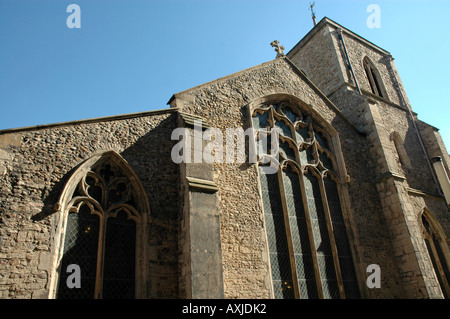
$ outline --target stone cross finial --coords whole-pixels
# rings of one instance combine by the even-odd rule
[[[278,53],[277,54],[276,58],[279,58],[285,56],[285,54],[283,52],[284,48],[285,50],[284,46],[280,46],[278,39],[273,41],[269,44],[276,49],[274,50]]]
[[[311,12],[314,25],[314,26],[317,25],[316,17],[315,14],[314,9],[313,9],[315,5],[315,1],[312,3],[310,3],[310,8]]]

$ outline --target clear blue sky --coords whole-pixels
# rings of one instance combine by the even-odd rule
[[[276,55],[269,43],[276,38],[289,51],[313,26],[309,10],[309,0],[0,0],[0,129],[12,128],[166,108],[172,94],[273,59]],[[448,22],[450,15],[450,0],[418,1],[412,0],[316,0],[315,8],[318,21],[325,15],[390,52],[393,56],[409,98],[420,119],[439,128],[449,151],[450,148],[450,101],[447,97],[450,87],[450,37],[448,33]],[[81,29],[71,29],[66,26],[67,6],[73,3],[81,7]],[[381,28],[368,28],[366,21],[370,14],[365,10],[372,3],[381,7]]]

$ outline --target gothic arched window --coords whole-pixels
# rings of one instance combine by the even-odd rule
[[[450,254],[445,234],[438,222],[431,213],[426,208],[421,215],[421,221],[423,234],[427,249],[430,257],[440,286],[445,298],[450,298],[450,277],[449,262]]]
[[[364,68],[372,93],[379,96],[383,98],[387,97],[382,83],[377,70],[371,61],[366,57],[363,61]]]
[[[336,161],[325,131],[305,112],[299,110],[298,106],[284,103],[266,103],[252,110],[252,121],[257,140],[261,141],[261,131],[269,131],[269,140],[278,137],[279,145],[278,159],[274,158],[269,145],[265,154],[259,154],[260,179],[272,275],[274,294],[275,298],[360,298],[348,237],[340,203],[339,182],[333,170]],[[273,174],[264,173],[263,168],[271,161],[277,163],[279,169]]]
[[[61,227],[63,231],[61,237],[63,250],[58,260],[59,275],[56,297],[73,299],[78,298],[86,299],[101,298],[134,298],[138,296],[137,275],[142,267],[139,263],[138,252],[140,245],[144,217],[148,209],[142,188],[136,177],[124,160],[116,152],[107,152],[88,161],[77,170],[67,184],[60,201],[62,217]],[[79,287],[71,285],[68,281],[73,282],[72,272],[68,271],[70,265],[76,265],[79,270],[80,283]]]

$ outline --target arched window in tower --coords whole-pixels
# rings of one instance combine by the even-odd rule
[[[377,70],[371,61],[366,57],[363,61],[364,68],[372,93],[379,96],[383,98],[386,98],[386,96],[383,85],[381,81],[381,79]]]
[[[138,264],[138,250],[143,224],[143,219],[148,209],[141,185],[124,160],[116,152],[108,152],[100,157],[90,161],[76,171],[67,184],[62,196],[62,227],[65,231],[61,236],[63,250],[58,263],[59,267],[59,277],[57,287],[56,297],[74,299],[78,298],[87,299],[101,298],[108,299],[126,299],[138,297],[137,277],[138,269],[143,267]],[[79,265],[80,287],[73,287],[69,284],[71,273],[66,271],[71,264]]]
[[[438,222],[431,213],[426,208],[421,215],[421,221],[423,234],[427,249],[433,265],[440,287],[446,299],[450,298],[450,272],[449,268],[450,262],[450,253],[445,234]]]
[[[279,135],[279,157],[271,159],[278,163],[279,170],[273,174],[266,174],[262,171],[270,156],[266,154],[259,154],[260,180],[273,283],[274,298],[359,298],[360,296],[350,247],[341,207],[338,179],[333,169],[336,163],[327,134],[307,113],[299,109],[298,105],[286,102],[263,104],[251,110],[252,121],[254,130],[270,130],[269,136]],[[260,135],[256,132],[256,138],[260,140]]]

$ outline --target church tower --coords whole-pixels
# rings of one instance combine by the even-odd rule
[[[324,18],[286,55],[340,110],[344,115],[366,138],[366,145],[355,145],[352,140],[342,141],[344,148],[367,148],[371,155],[371,159],[367,161],[367,171],[372,170],[374,180],[366,182],[376,184],[380,202],[389,231],[402,286],[409,298],[425,297],[434,298],[449,294],[448,275],[444,274],[445,265],[448,261],[448,257],[438,253],[441,244],[444,251],[448,248],[444,230],[440,229],[440,225],[448,225],[448,204],[441,190],[447,187],[437,175],[432,162],[437,160],[443,172],[449,173],[449,156],[437,129],[419,120],[413,111],[390,53],[329,19]],[[436,239],[433,247],[426,239],[427,218],[432,219],[436,226],[435,238],[442,237],[440,242]]]

